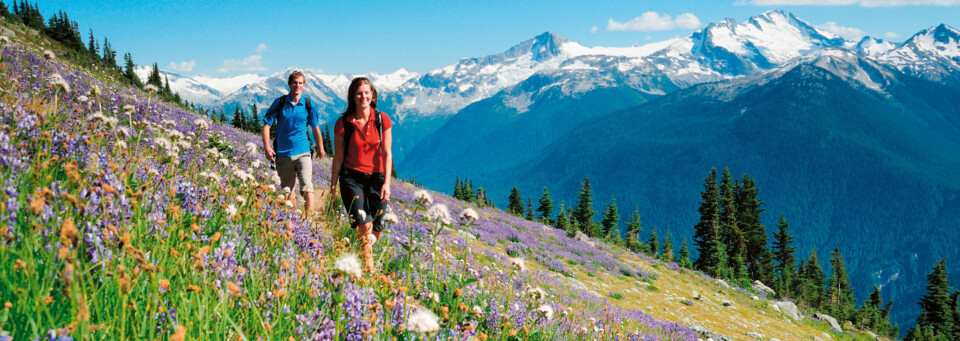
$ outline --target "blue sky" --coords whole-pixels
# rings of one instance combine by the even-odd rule
[[[533,0],[529,1],[322,1],[168,1],[36,0],[45,19],[62,9],[77,23],[86,42],[90,28],[101,43],[105,35],[120,54],[130,52],[138,64],[158,63],[161,68],[187,75],[201,74],[218,77],[247,73],[269,74],[291,67],[318,70],[328,74],[390,73],[402,67],[419,73],[455,63],[460,59],[500,53],[514,45],[544,32],[551,31],[587,46],[628,46],[687,36],[706,24],[730,18],[740,22],[769,10],[785,10],[810,23],[852,37],[867,35],[893,41],[903,41],[920,30],[943,23],[960,29],[960,0],[804,0],[618,1]],[[0,0],[10,7],[12,0]]]

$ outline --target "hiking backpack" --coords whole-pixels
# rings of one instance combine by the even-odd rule
[[[306,133],[310,150],[311,155],[316,154],[315,143],[309,124],[309,115],[311,115],[312,108],[310,99],[304,95],[305,103],[305,108],[307,112],[307,129]],[[278,117],[283,111],[283,107],[287,101],[287,95],[282,95],[280,98],[280,105],[276,110]],[[273,138],[273,148],[275,152],[278,146],[277,143],[278,138]],[[265,115],[265,117],[270,115],[269,110]]]

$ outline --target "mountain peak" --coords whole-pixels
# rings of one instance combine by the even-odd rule
[[[546,32],[539,35],[534,38],[534,44],[532,45],[530,50],[534,55],[533,60],[538,61],[550,58],[560,54],[562,45],[568,42],[569,40],[553,32]]]

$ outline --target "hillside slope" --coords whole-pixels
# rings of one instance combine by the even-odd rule
[[[273,171],[262,162],[255,135],[218,125],[166,104],[136,89],[105,82],[65,61],[44,58],[19,44],[4,43],[0,52],[0,166],[4,189],[0,233],[0,298],[0,339],[233,339],[449,339],[548,340],[639,339],[692,340],[703,336],[686,325],[743,340],[752,332],[783,340],[849,338],[847,333],[826,332],[827,326],[794,321],[771,309],[771,301],[750,298],[745,291],[724,288],[707,278],[600,243],[574,240],[551,228],[490,210],[469,211],[470,205],[395,182],[392,206],[397,217],[376,249],[382,275],[356,273],[349,254],[353,248],[345,217],[334,212],[313,220],[302,218],[279,191]],[[327,187],[328,158],[315,165],[317,188]],[[13,40],[35,39],[23,34]]]

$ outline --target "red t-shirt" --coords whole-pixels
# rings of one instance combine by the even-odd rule
[[[335,135],[343,136],[345,131],[343,124],[345,120],[349,124],[354,124],[354,135],[344,139],[344,144],[350,143],[348,153],[343,161],[343,167],[368,174],[378,172],[384,172],[383,155],[380,146],[381,138],[378,130],[376,126],[374,117],[370,117],[363,128],[354,119],[353,115],[350,115],[348,119],[343,116],[336,121],[334,131]],[[392,127],[392,123],[389,117],[385,113],[377,112],[381,117],[383,131],[385,132]]]

